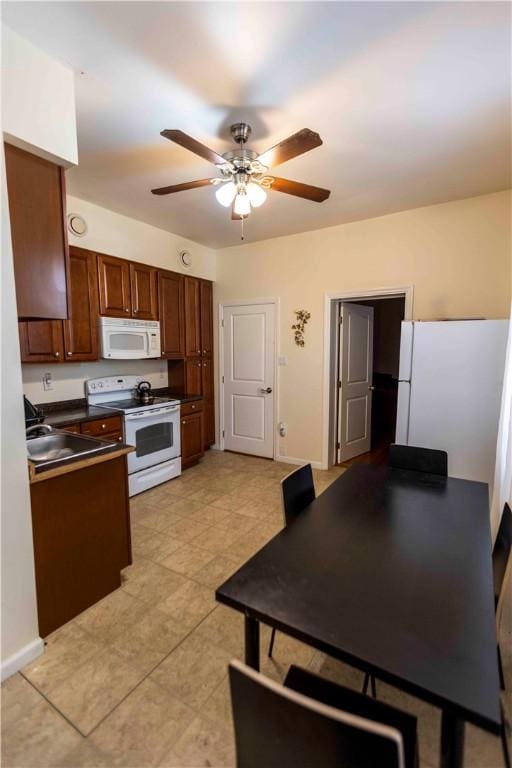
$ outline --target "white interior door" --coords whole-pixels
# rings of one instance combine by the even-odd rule
[[[369,451],[371,447],[371,420],[373,361],[373,308],[356,304],[342,303],[340,308],[339,393],[338,421],[339,429],[339,461],[344,461]]]
[[[224,447],[228,450],[259,456],[272,458],[274,454],[274,407],[275,311],[274,303],[224,307],[223,319],[224,381]]]

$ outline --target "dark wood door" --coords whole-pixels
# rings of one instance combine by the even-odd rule
[[[196,278],[185,276],[184,280],[185,300],[185,353],[187,357],[193,357],[201,355],[201,328],[200,311],[201,307],[200,296],[200,280]]]
[[[21,362],[26,363],[50,362],[54,363],[64,361],[64,350],[62,320],[36,320],[33,321],[18,322],[20,340]]]
[[[185,357],[185,328],[184,305],[184,276],[168,271],[158,271],[159,299],[159,312],[161,336],[161,345],[162,357],[170,359],[177,359]]]
[[[130,267],[129,262],[103,254],[97,255],[100,315],[118,317],[131,317]]]
[[[70,319],[63,322],[65,360],[69,362],[93,360],[98,360],[98,315],[99,311],[98,288],[96,254],[91,251],[71,246],[69,256],[70,310]]]
[[[203,361],[200,359],[189,359],[185,361],[185,390],[188,395],[202,395],[202,375]]]
[[[186,466],[202,457],[204,453],[203,447],[204,443],[203,428],[203,413],[195,413],[182,417],[181,422],[181,452],[182,466]]]
[[[137,319],[152,320],[158,320],[158,304],[157,271],[155,268],[142,264],[131,262],[130,267],[131,299],[133,317]]]
[[[202,392],[204,400],[204,432],[205,446],[207,447],[215,442],[215,426],[214,403],[213,361],[210,359],[202,359]]]
[[[201,325],[201,355],[211,357],[213,354],[213,316],[212,283],[209,281],[201,280],[200,285]]]
[[[9,144],[5,144],[5,157],[18,315],[21,318],[64,319],[68,317],[67,296],[67,242],[65,216],[65,185],[63,168]]]

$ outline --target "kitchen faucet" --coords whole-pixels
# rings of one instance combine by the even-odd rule
[[[37,424],[31,426],[26,429],[26,437],[29,437],[33,431],[38,430],[44,430],[48,432],[49,433],[53,432],[53,427],[47,424]]]

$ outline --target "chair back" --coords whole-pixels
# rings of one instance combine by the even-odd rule
[[[446,477],[448,473],[448,456],[446,451],[395,444],[391,444],[389,452],[389,466],[396,468],[416,471],[439,475]]]
[[[512,545],[512,512],[508,503],[505,503],[498,531],[494,545],[492,554],[493,574],[497,629],[499,630],[505,597],[506,586],[510,578],[510,572],[512,568],[512,559],[511,555]]]
[[[404,752],[402,735],[398,729],[332,707],[276,683],[237,661],[229,664],[229,675],[236,744],[237,768],[291,768],[319,766],[323,768],[404,768]]]
[[[285,523],[287,525],[293,521],[315,498],[315,492],[311,464],[307,464],[293,471],[281,481],[282,498]]]

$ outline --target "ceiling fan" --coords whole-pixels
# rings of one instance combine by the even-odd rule
[[[245,145],[251,133],[251,126],[243,122],[232,124],[230,130],[231,134],[238,147],[221,155],[179,130],[163,130],[161,135],[214,164],[220,172],[221,176],[173,185],[151,190],[154,195],[164,195],[210,185],[217,186],[216,197],[221,205],[232,208],[232,219],[242,220],[250,214],[252,208],[258,207],[264,203],[267,196],[266,191],[270,189],[320,203],[329,197],[330,191],[322,188],[278,177],[268,173],[270,168],[307,152],[321,145],[322,141],[319,134],[307,129],[303,129],[259,155],[253,150],[247,149]]]

